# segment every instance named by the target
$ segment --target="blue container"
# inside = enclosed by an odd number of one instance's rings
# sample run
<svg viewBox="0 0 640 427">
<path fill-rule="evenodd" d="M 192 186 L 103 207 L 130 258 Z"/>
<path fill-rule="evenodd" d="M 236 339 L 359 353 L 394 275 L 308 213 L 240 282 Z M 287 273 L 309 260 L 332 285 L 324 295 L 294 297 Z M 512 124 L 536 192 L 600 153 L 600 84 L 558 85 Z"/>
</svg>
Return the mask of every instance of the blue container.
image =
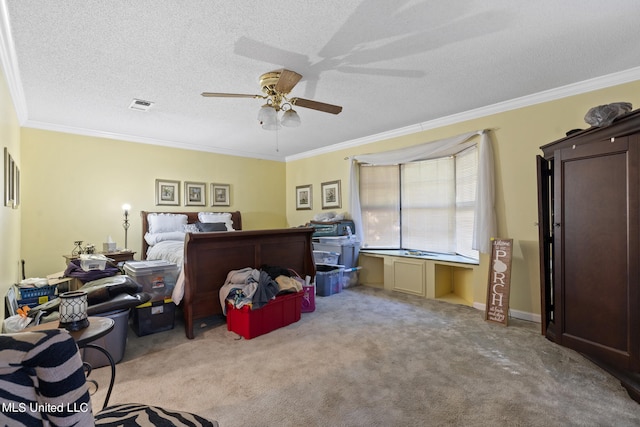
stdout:
<svg viewBox="0 0 640 427">
<path fill-rule="evenodd" d="M 338 293 L 342 291 L 342 272 L 345 266 L 339 265 L 317 264 L 316 267 L 316 277 L 315 281 L 316 285 L 316 295 L 321 296 L 329 296 Z"/>
</svg>

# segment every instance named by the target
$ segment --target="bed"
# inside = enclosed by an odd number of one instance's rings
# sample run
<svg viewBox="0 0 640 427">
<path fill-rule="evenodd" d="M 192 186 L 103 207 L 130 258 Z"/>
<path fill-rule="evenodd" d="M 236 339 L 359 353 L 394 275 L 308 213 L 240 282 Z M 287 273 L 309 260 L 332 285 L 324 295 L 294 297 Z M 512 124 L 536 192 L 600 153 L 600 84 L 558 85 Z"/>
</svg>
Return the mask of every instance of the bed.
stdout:
<svg viewBox="0 0 640 427">
<path fill-rule="evenodd" d="M 194 339 L 194 321 L 203 318 L 224 313 L 220 304 L 219 291 L 224 283 L 229 271 L 249 267 L 258 268 L 263 265 L 279 266 L 292 269 L 303 277 L 307 275 L 314 277 L 315 271 L 312 248 L 312 240 L 313 228 L 303 227 L 280 229 L 252 230 L 242 230 L 242 221 L 240 211 L 229 212 L 234 231 L 195 232 L 192 225 L 187 226 L 194 231 L 185 231 L 182 246 L 182 266 L 179 280 L 183 289 L 180 302 L 183 311 L 186 337 Z M 150 229 L 149 214 L 160 214 L 164 212 L 152 212 L 142 211 L 142 259 L 147 259 L 147 254 L 153 251 L 157 243 L 151 244 L 144 237 Z M 167 212 L 171 214 L 186 215 L 188 224 L 199 224 L 199 212 Z M 180 244 L 172 243 L 174 247 Z"/>
</svg>

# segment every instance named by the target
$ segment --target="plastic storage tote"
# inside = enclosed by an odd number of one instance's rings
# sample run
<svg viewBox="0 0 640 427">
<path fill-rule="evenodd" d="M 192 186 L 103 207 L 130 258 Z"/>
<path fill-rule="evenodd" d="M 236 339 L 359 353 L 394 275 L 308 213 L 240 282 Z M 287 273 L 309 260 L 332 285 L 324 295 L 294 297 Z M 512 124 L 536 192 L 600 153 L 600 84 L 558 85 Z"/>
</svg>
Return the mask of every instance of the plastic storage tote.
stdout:
<svg viewBox="0 0 640 427">
<path fill-rule="evenodd" d="M 313 250 L 314 262 L 316 264 L 338 264 L 339 260 L 340 254 L 339 252 L 335 252 L 325 251 Z"/>
<path fill-rule="evenodd" d="M 336 264 L 342 265 L 346 268 L 356 267 L 359 254 L 360 244 L 357 240 L 352 239 L 347 236 L 342 236 L 340 237 L 321 237 L 316 240 L 314 238 L 313 247 L 313 251 L 322 251 L 338 253 L 340 254 L 339 258 Z"/>
<path fill-rule="evenodd" d="M 316 267 L 316 277 L 315 281 L 316 287 L 316 295 L 321 296 L 329 296 L 338 293 L 342 291 L 342 272 L 345 266 L 339 265 L 318 264 Z"/>
<path fill-rule="evenodd" d="M 133 312 L 131 326 L 137 336 L 143 336 L 172 329 L 174 328 L 175 320 L 175 303 L 169 298 L 159 301 L 151 301 L 133 308 Z"/>
<path fill-rule="evenodd" d="M 130 309 L 123 309 L 99 314 L 100 317 L 107 317 L 113 319 L 115 323 L 114 328 L 106 335 L 92 342 L 92 343 L 101 347 L 108 351 L 116 364 L 123 359 L 126 348 Z M 105 355 L 97 350 L 89 348 L 81 349 L 82 360 L 90 364 L 92 368 L 96 368 L 111 365 Z"/>
<path fill-rule="evenodd" d="M 229 331 L 232 331 L 242 336 L 246 339 L 250 339 L 270 332 L 274 330 L 291 324 L 300 320 L 302 303 L 303 291 L 286 294 L 278 296 L 259 309 L 253 310 L 247 305 L 239 308 L 235 308 L 230 304 L 227 305 L 227 327 Z"/>
<path fill-rule="evenodd" d="M 176 283 L 179 272 L 178 265 L 160 260 L 155 260 L 151 261 L 127 261 L 124 265 L 124 272 L 143 288 L 143 292 L 147 293 L 151 295 L 151 301 L 162 301 L 166 298 L 170 298 Z"/>
</svg>

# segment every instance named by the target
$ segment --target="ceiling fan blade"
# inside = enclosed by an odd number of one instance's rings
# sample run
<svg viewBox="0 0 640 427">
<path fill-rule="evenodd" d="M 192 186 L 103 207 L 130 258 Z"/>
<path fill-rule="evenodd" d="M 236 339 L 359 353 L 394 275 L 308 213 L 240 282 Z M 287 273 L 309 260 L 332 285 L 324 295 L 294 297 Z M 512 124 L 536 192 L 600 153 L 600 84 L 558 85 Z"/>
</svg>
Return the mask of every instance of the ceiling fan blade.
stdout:
<svg viewBox="0 0 640 427">
<path fill-rule="evenodd" d="M 289 93 L 293 88 L 300 80 L 303 76 L 295 72 L 285 69 L 283 69 L 277 82 L 274 89 L 278 92 L 285 94 Z"/>
<path fill-rule="evenodd" d="M 204 97 L 219 97 L 240 98 L 265 98 L 264 96 L 260 95 L 243 94 L 223 93 L 219 93 L 203 92 L 201 95 Z"/>
<path fill-rule="evenodd" d="M 334 114 L 338 114 L 342 111 L 342 107 L 340 106 L 324 103 L 316 101 L 299 98 L 293 98 L 289 100 L 291 104 L 297 106 L 316 110 L 328 113 Z"/>
</svg>

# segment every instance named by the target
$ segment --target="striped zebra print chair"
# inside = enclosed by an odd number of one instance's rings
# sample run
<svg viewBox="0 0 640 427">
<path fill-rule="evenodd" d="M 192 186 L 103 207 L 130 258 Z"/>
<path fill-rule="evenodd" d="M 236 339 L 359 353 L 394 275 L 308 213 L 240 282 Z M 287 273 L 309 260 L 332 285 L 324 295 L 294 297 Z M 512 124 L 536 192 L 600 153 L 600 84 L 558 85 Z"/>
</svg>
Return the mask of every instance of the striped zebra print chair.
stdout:
<svg viewBox="0 0 640 427">
<path fill-rule="evenodd" d="M 26 332 L 0 335 L 0 426 L 115 426 L 218 426 L 217 422 L 207 420 L 192 413 L 139 404 L 122 404 L 109 406 L 94 415 L 92 408 L 81 357 L 75 342 L 65 330 L 56 329 L 39 332 Z"/>
</svg>

